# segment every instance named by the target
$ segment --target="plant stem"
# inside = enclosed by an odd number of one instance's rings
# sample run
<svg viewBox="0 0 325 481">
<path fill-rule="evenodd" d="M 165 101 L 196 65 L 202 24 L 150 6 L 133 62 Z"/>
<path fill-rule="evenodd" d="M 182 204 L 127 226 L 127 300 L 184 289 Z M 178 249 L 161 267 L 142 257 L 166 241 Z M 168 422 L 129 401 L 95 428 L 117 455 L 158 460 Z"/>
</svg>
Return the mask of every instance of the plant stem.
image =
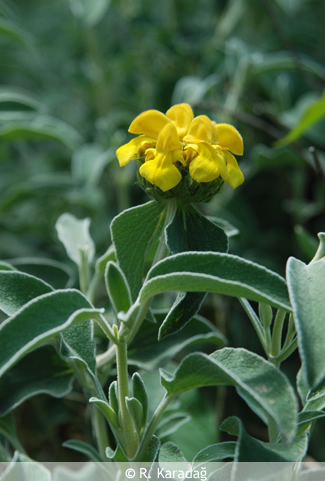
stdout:
<svg viewBox="0 0 325 481">
<path fill-rule="evenodd" d="M 109 444 L 107 429 L 107 422 L 105 418 L 99 409 L 93 404 L 92 409 L 93 424 L 99 452 L 101 456 L 105 459 L 107 454 L 105 454 L 106 448 Z"/>
<path fill-rule="evenodd" d="M 275 359 L 275 361 L 279 364 L 288 358 L 296 349 L 298 344 L 297 339 L 296 337 L 287 348 L 282 350 L 279 354 Z"/>
<path fill-rule="evenodd" d="M 79 275 L 80 283 L 80 289 L 83 294 L 86 294 L 88 287 L 89 283 L 90 271 L 88 258 L 88 254 L 87 250 L 82 249 L 81 248 L 79 252 L 80 254 Z"/>
<path fill-rule="evenodd" d="M 281 351 L 282 335 L 283 325 L 287 312 L 286 310 L 282 309 L 278 309 L 277 313 L 275 317 L 273 329 L 272 334 L 271 355 L 273 358 L 277 356 L 280 352 Z"/>
<path fill-rule="evenodd" d="M 135 461 L 143 461 L 143 457 L 145 454 L 150 442 L 155 429 L 162 415 L 166 409 L 169 403 L 173 398 L 173 396 L 165 395 L 164 397 L 155 411 L 150 421 L 147 426 L 144 434 L 142 440 L 142 442 L 136 456 Z"/>
<path fill-rule="evenodd" d="M 294 323 L 293 316 L 294 315 L 290 314 L 287 332 L 284 344 L 283 343 L 282 351 L 283 351 L 290 345 L 293 338 L 295 334 L 295 327 Z"/>
<path fill-rule="evenodd" d="M 259 339 L 264 350 L 267 355 L 269 354 L 269 348 L 268 344 L 263 327 L 258 317 L 248 301 L 246 299 L 242 298 L 238 298 L 238 299 L 247 315 L 251 321 L 254 328 Z"/>
<path fill-rule="evenodd" d="M 138 443 L 138 438 L 130 412 L 127 408 L 126 399 L 129 395 L 128 384 L 128 376 L 127 353 L 127 342 L 118 342 L 116 345 L 117 375 L 118 391 L 121 419 L 121 423 L 124 435 L 125 446 L 126 454 L 131 460 L 137 451 Z"/>
<path fill-rule="evenodd" d="M 278 435 L 278 430 L 276 425 L 273 419 L 269 418 L 268 421 L 268 431 L 269 441 L 270 443 L 274 443 L 277 441 Z"/>
</svg>

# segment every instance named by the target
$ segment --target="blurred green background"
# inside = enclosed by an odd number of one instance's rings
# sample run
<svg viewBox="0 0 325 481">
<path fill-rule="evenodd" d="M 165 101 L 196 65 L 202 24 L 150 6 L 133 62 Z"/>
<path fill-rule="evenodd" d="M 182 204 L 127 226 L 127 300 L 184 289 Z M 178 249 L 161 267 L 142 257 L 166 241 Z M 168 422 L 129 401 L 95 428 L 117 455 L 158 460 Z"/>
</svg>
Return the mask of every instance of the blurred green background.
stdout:
<svg viewBox="0 0 325 481">
<path fill-rule="evenodd" d="M 35 257 L 67 262 L 64 250 L 57 237 L 54 223 L 62 213 L 69 212 L 80 218 L 91 217 L 91 233 L 96 243 L 98 255 L 103 254 L 110 242 L 109 226 L 113 217 L 123 209 L 149 200 L 136 183 L 135 162 L 120 170 L 115 155 L 116 148 L 130 139 L 127 129 L 134 117 L 144 110 L 154 108 L 165 112 L 173 103 L 186 102 L 191 104 L 196 115 L 203 113 L 220 123 L 229 122 L 236 126 L 244 137 L 245 151 L 240 163 L 247 181 L 234 192 L 228 185 L 209 205 L 202 206 L 203 212 L 224 218 L 240 231 L 231 240 L 230 251 L 256 261 L 284 275 L 286 261 L 290 254 L 309 262 L 317 248 L 317 232 L 325 230 L 325 98 L 323 94 L 325 75 L 325 2 L 321 0 L 76 0 L 0 0 L 0 258 L 32 269 Z M 206 311 L 217 305 L 210 317 L 223 327 L 231 345 L 257 350 L 255 336 L 246 318 L 234 302 L 210 299 Z M 325 450 L 322 431 L 324 424 L 318 423 L 311 446 L 311 454 L 320 460 L 325 460 Z M 293 130 L 291 143 L 274 144 Z M 294 376 L 296 363 L 294 359 L 286 368 Z M 225 314 L 222 318 L 216 314 L 222 301 Z M 186 399 L 184 403 L 191 403 L 195 414 L 195 400 Z M 199 422 L 208 425 L 211 418 Z"/>
</svg>

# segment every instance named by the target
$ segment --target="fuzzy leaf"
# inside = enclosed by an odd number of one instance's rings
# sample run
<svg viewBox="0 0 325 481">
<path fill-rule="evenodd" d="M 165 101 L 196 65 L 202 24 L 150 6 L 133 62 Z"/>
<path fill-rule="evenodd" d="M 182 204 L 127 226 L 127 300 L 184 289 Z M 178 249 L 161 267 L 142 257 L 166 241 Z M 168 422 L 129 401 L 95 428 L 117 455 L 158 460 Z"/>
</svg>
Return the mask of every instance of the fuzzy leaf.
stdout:
<svg viewBox="0 0 325 481">
<path fill-rule="evenodd" d="M 308 440 L 306 435 L 302 435 L 294 439 L 291 444 L 279 443 L 265 443 L 254 438 L 247 434 L 240 419 L 236 417 L 230 417 L 223 422 L 220 427 L 221 430 L 238 437 L 238 441 L 236 445 L 235 456 L 235 460 L 238 462 L 248 462 L 246 463 L 256 462 L 261 463 L 261 468 L 265 469 L 264 463 L 272 462 L 275 463 L 291 462 L 300 461 L 303 457 L 305 455 L 308 444 Z"/>
<path fill-rule="evenodd" d="M 2 347 L 0 354 L 0 376 L 2 374 L 29 352 L 53 336 L 62 332 L 73 324 L 88 320 L 102 311 L 94 309 L 86 298 L 78 291 L 73 289 L 69 290 L 60 290 L 45 294 L 33 300 L 28 303 L 14 315 L 3 322 L 0 327 L 0 343 Z"/>
<path fill-rule="evenodd" d="M 159 293 L 170 291 L 212 292 L 239 297 L 244 297 L 248 299 L 267 303 L 279 308 L 283 308 L 289 311 L 291 310 L 285 280 L 277 274 L 257 264 L 233 255 L 222 253 L 198 252 L 191 252 L 174 255 L 156 264 L 149 272 L 139 296 L 142 302 L 148 298 Z"/>
<path fill-rule="evenodd" d="M 87 253 L 88 263 L 93 260 L 95 249 L 94 243 L 89 233 L 90 219 L 88 218 L 80 220 L 70 214 L 66 213 L 60 216 L 56 223 L 56 229 L 60 240 L 63 244 L 69 257 L 79 266 L 81 262 L 81 251 L 85 251 Z"/>
<path fill-rule="evenodd" d="M 0 416 L 2 416 L 21 404 L 27 399 L 41 393 L 45 393 L 58 398 L 66 395 L 71 389 L 72 374 L 70 366 L 60 358 L 52 346 L 45 345 L 28 354 L 14 366 L 2 375 L 0 379 Z"/>
<path fill-rule="evenodd" d="M 41 295 L 53 291 L 53 289 L 50 285 L 35 277 L 21 272 L 7 270 L 9 271 L 2 270 L 0 273 L 0 310 L 9 316 L 12 315 L 31 300 Z"/>
<path fill-rule="evenodd" d="M 259 356 L 244 349 L 225 348 L 207 356 L 201 353 L 190 354 L 184 359 L 172 375 L 161 370 L 161 383 L 166 388 L 169 395 L 178 395 L 187 390 L 205 386 L 228 385 L 237 387 L 239 394 L 243 393 L 250 402 L 250 407 L 254 407 L 257 414 L 263 413 L 263 419 L 271 418 L 276 425 L 283 440 L 292 439 L 296 431 L 297 409 L 297 402 L 292 388 L 286 377 L 271 364 Z"/>
<path fill-rule="evenodd" d="M 112 237 L 118 262 L 126 277 L 129 284 L 133 299 L 134 301 L 142 285 L 143 274 L 145 259 L 154 243 L 160 236 L 163 228 L 166 211 L 160 203 L 152 201 L 143 205 L 131 208 L 126 210 L 113 219 L 111 226 Z"/>
<path fill-rule="evenodd" d="M 324 281 L 325 277 L 325 258 L 312 262 L 307 265 L 292 257 L 288 260 L 287 267 L 287 277 L 289 293 L 293 311 L 297 334 L 299 351 L 302 359 L 308 385 L 311 390 L 318 385 L 325 377 L 324 351 L 325 339 L 325 285 Z"/>
</svg>

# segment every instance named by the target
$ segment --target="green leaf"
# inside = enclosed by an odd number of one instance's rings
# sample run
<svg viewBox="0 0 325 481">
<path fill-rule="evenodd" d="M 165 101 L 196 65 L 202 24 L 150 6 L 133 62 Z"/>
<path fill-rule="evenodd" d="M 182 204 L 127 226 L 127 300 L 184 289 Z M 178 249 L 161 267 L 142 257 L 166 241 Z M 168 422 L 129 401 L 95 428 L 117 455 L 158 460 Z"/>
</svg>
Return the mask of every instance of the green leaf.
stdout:
<svg viewBox="0 0 325 481">
<path fill-rule="evenodd" d="M 285 137 L 276 142 L 276 147 L 283 147 L 296 140 L 303 135 L 305 131 L 321 120 L 325 115 L 325 89 L 322 95 L 322 97 L 318 100 L 314 102 L 306 109 L 295 128 L 288 133 Z"/>
<path fill-rule="evenodd" d="M 92 262 L 95 252 L 95 248 L 94 243 L 89 233 L 90 219 L 86 218 L 81 220 L 70 214 L 66 213 L 60 216 L 56 223 L 56 229 L 60 240 L 63 244 L 69 257 L 79 266 L 81 262 L 81 251 L 87 252 L 88 262 Z"/>
<path fill-rule="evenodd" d="M 41 108 L 41 104 L 37 100 L 31 93 L 22 89 L 12 87 L 8 87 L 2 86 L 0 89 L 0 104 L 10 104 L 13 103 L 19 105 L 24 109 L 28 108 L 34 110 L 38 110 Z"/>
<path fill-rule="evenodd" d="M 94 462 L 95 463 L 100 463 L 104 461 L 94 447 L 82 441 L 76 440 L 67 440 L 69 441 L 64 442 L 62 446 L 79 452 L 83 454 L 89 458 L 89 460 Z"/>
<path fill-rule="evenodd" d="M 300 225 L 296 225 L 294 229 L 294 232 L 299 246 L 301 250 L 306 257 L 308 259 L 312 259 L 317 249 L 318 245 L 318 243 L 314 236 L 309 233 L 304 227 Z"/>
<path fill-rule="evenodd" d="M 0 271 L 10 271 L 15 270 L 15 269 L 13 265 L 9 263 L 4 261 L 0 261 Z"/>
<path fill-rule="evenodd" d="M 192 418 L 186 413 L 182 413 L 176 412 L 178 413 L 173 413 L 169 415 L 164 416 L 157 426 L 156 433 L 160 439 L 170 435 L 177 431 L 182 425 L 188 422 Z"/>
<path fill-rule="evenodd" d="M 166 229 L 166 234 L 167 246 L 172 253 L 176 254 L 187 251 L 204 251 L 227 252 L 228 248 L 228 240 L 227 236 L 223 230 L 205 217 L 192 207 L 177 210 L 173 219 Z M 206 293 L 198 292 L 191 292 L 187 293 L 180 293 L 160 328 L 158 336 L 159 340 L 180 330 L 197 314 L 206 296 Z"/>
<path fill-rule="evenodd" d="M 126 402 L 127 408 L 133 420 L 135 426 L 138 432 L 140 432 L 143 425 L 143 407 L 139 400 L 134 397 L 130 398 L 126 396 Z"/>
<path fill-rule="evenodd" d="M 0 310 L 9 316 L 12 315 L 31 300 L 41 295 L 53 291 L 52 287 L 46 283 L 35 277 L 30 275 L 15 271 L 9 271 L 2 270 L 0 273 Z"/>
<path fill-rule="evenodd" d="M 100 275 L 104 275 L 107 263 L 110 261 L 115 261 L 116 259 L 114 247 L 113 243 L 102 256 L 97 259 L 95 268 L 97 273 Z"/>
<path fill-rule="evenodd" d="M 184 358 L 172 376 L 161 369 L 161 383 L 166 389 L 169 395 L 175 396 L 187 390 L 205 386 L 224 385 L 229 385 L 237 387 L 239 394 L 243 393 L 244 400 L 249 399 L 249 407 L 255 407 L 256 414 L 261 415 L 263 420 L 271 418 L 276 425 L 283 440 L 292 439 L 296 431 L 297 403 L 292 387 L 286 377 L 271 364 L 259 356 L 244 349 L 225 348 L 213 353 L 209 357 L 201 353 L 191 354 Z"/>
<path fill-rule="evenodd" d="M 141 302 L 154 295 L 168 291 L 199 291 L 212 292 L 239 297 L 244 297 L 251 300 L 267 303 L 275 307 L 291 310 L 285 280 L 277 274 L 259 265 L 236 256 L 222 253 L 193 252 L 174 255 L 156 264 L 149 272 L 139 296 Z"/>
<path fill-rule="evenodd" d="M 153 435 L 151 439 L 148 447 L 144 456 L 144 460 L 145 458 L 147 462 L 154 462 L 158 461 L 158 453 L 160 452 L 160 448 L 161 444 L 159 438 L 154 435 Z"/>
<path fill-rule="evenodd" d="M 119 424 L 118 419 L 116 413 L 109 404 L 105 401 L 101 399 L 99 399 L 95 397 L 91 397 L 89 400 L 90 403 L 94 403 L 101 411 L 104 415 L 112 427 L 117 430 L 119 429 Z"/>
<path fill-rule="evenodd" d="M 109 403 L 112 408 L 115 412 L 117 415 L 119 411 L 118 391 L 117 381 L 114 381 L 110 384 L 109 389 Z"/>
<path fill-rule="evenodd" d="M 132 304 L 130 291 L 128 286 L 127 281 L 123 272 L 116 263 L 111 261 L 107 263 L 105 274 L 105 280 L 106 288 L 114 309 L 117 314 L 122 311 L 127 312 Z"/>
<path fill-rule="evenodd" d="M 257 462 L 261 463 L 274 462 L 293 462 L 302 460 L 306 452 L 308 445 L 308 439 L 306 435 L 302 435 L 294 439 L 291 444 L 279 443 L 266 443 L 258 440 L 247 434 L 240 419 L 236 417 L 230 417 L 223 422 L 220 427 L 221 430 L 238 437 L 238 441 L 236 445 L 235 456 L 235 460 L 238 462 Z M 262 469 L 265 469 L 265 466 L 261 465 Z"/>
<path fill-rule="evenodd" d="M 187 461 L 179 447 L 175 444 L 171 442 L 167 442 L 162 445 L 160 449 L 159 456 L 159 463 L 187 463 Z M 188 467 L 190 467 L 189 463 L 188 462 Z"/>
<path fill-rule="evenodd" d="M 262 75 L 266 75 L 274 72 L 295 71 L 297 70 L 297 62 L 290 52 L 286 51 L 280 51 L 261 55 L 254 55 L 249 68 L 249 74 L 252 80 Z M 325 70 L 324 66 L 306 55 L 301 54 L 299 57 L 299 68 L 314 75 L 322 80 L 325 80 Z"/>
<path fill-rule="evenodd" d="M 133 395 L 141 404 L 143 409 L 143 421 L 142 419 L 143 426 L 145 426 L 147 421 L 149 410 L 148 400 L 148 396 L 146 388 L 144 383 L 139 373 L 135 372 L 132 377 Z"/>
<path fill-rule="evenodd" d="M 137 334 L 129 349 L 129 363 L 147 370 L 151 370 L 160 367 L 175 356 L 181 353 L 184 349 L 203 344 L 210 344 L 224 346 L 226 341 L 223 335 L 210 322 L 199 316 L 197 316 L 190 321 L 185 328 L 172 336 L 157 342 L 158 325 L 147 322 L 144 327 Z M 156 313 L 158 320 L 163 316 Z"/>
<path fill-rule="evenodd" d="M 29 481 L 52 481 L 51 471 L 41 463 L 35 461 L 26 455 L 20 452 L 16 451 L 13 457 L 1 477 L 1 481 L 22 481 L 20 480 Z"/>
<path fill-rule="evenodd" d="M 176 254 L 187 251 L 203 251 L 224 252 L 228 252 L 228 240 L 227 236 L 223 230 L 192 207 L 181 210 L 177 210 L 173 219 L 166 229 L 166 236 L 167 246 L 171 253 Z"/>
<path fill-rule="evenodd" d="M 306 403 L 304 407 L 304 411 L 315 411 L 315 410 L 319 411 L 325 408 L 325 380 L 323 380 L 317 387 L 311 390 L 307 393 L 306 399 Z"/>
<path fill-rule="evenodd" d="M 235 456 L 236 442 L 224 442 L 209 446 L 200 451 L 193 459 L 193 463 L 198 463 L 215 462 L 223 460 L 229 458 L 234 458 Z"/>
<path fill-rule="evenodd" d="M 313 262 L 308 265 L 292 257 L 288 259 L 287 268 L 287 278 L 289 293 L 293 311 L 297 334 L 299 351 L 306 373 L 308 385 L 311 389 L 315 387 L 325 378 L 324 352 L 325 338 L 325 285 L 324 281 L 325 275 L 325 259 Z"/>
<path fill-rule="evenodd" d="M 48 283 L 53 287 L 58 289 L 61 288 L 68 288 L 73 286 L 75 282 L 75 273 L 70 267 L 63 263 L 52 259 L 44 258 L 22 257 L 10 259 L 12 266 L 20 271 L 34 276 Z"/>
<path fill-rule="evenodd" d="M 72 12 L 76 17 L 81 19 L 84 23 L 90 27 L 95 26 L 103 17 L 110 4 L 110 0 L 70 0 L 70 5 Z"/>
<path fill-rule="evenodd" d="M 14 366 L 2 375 L 0 379 L 0 416 L 2 416 L 21 404 L 27 399 L 41 393 L 45 393 L 57 398 L 65 396 L 71 390 L 72 374 L 71 369 L 68 364 L 61 359 L 57 354 L 55 349 L 49 345 L 45 345 L 28 354 Z"/>
<path fill-rule="evenodd" d="M 20 44 L 30 48 L 33 43 L 32 38 L 29 33 L 18 26 L 13 22 L 7 19 L 0 17 L 0 34 L 8 37 L 13 40 L 14 40 Z"/>
<path fill-rule="evenodd" d="M 11 317 L 5 320 L 0 327 L 0 343 L 2 347 L 0 354 L 0 376 L 26 354 L 53 336 L 62 332 L 73 324 L 88 320 L 96 316 L 101 310 L 94 309 L 86 298 L 79 291 L 72 289 L 67 290 L 60 290 L 45 294 L 33 300 L 28 303 Z"/>
<path fill-rule="evenodd" d="M 179 292 L 174 304 L 171 308 L 160 327 L 158 334 L 158 340 L 160 341 L 168 336 L 176 333 L 182 329 L 198 312 L 206 296 L 206 293 L 198 292 Z"/>
<path fill-rule="evenodd" d="M 95 358 L 96 348 L 94 338 L 93 322 L 89 320 L 82 321 L 83 322 L 70 326 L 61 333 L 62 338 L 61 351 L 62 355 L 70 359 L 83 362 L 87 368 L 92 377 L 95 375 L 94 381 L 97 382 L 96 373 L 96 356 Z"/>
<path fill-rule="evenodd" d="M 24 113 L 24 115 L 17 116 L 16 120 L 9 120 L 0 127 L 0 140 L 10 142 L 23 139 L 45 139 L 59 142 L 72 151 L 78 146 L 81 140 L 80 136 L 74 128 L 68 124 L 60 120 L 50 116 L 31 113 Z"/>
<path fill-rule="evenodd" d="M 108 163 L 116 158 L 115 148 L 111 148 L 105 151 L 99 144 L 87 144 L 82 146 L 76 151 L 74 153 L 72 157 L 72 175 L 74 180 L 77 185 L 93 188 L 97 185 L 100 180 L 104 170 Z"/>
<path fill-rule="evenodd" d="M 321 418 L 325 418 L 325 412 L 321 411 L 305 411 L 305 410 L 298 414 L 298 426 L 297 435 L 298 435 L 302 433 L 308 429 L 313 422 Z"/>
<path fill-rule="evenodd" d="M 113 219 L 111 226 L 112 237 L 118 262 L 128 281 L 133 299 L 135 300 L 142 285 L 143 272 L 146 257 L 154 243 L 160 236 L 164 225 L 164 221 L 166 213 L 166 205 L 153 201 L 143 205 L 131 208 L 126 210 Z"/>
<path fill-rule="evenodd" d="M 12 414 L 8 414 L 4 416 L 2 415 L 1 414 L 0 421 L 0 434 L 4 435 L 4 436 L 11 444 L 17 451 L 23 452 L 23 449 L 21 445 L 16 436 L 16 430 L 14 418 Z"/>
</svg>

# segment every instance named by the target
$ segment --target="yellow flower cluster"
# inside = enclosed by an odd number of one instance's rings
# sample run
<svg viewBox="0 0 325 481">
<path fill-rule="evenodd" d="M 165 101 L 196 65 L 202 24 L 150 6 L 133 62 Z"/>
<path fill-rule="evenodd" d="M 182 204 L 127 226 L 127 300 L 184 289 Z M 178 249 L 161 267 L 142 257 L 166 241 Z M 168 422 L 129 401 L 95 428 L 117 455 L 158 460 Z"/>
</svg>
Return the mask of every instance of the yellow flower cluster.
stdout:
<svg viewBox="0 0 325 481">
<path fill-rule="evenodd" d="M 211 182 L 219 176 L 234 189 L 245 180 L 233 154 L 243 155 L 243 140 L 238 131 L 231 124 L 218 124 L 204 115 L 195 117 L 189 104 L 183 103 L 172 107 L 164 114 L 156 110 L 145 111 L 134 119 L 129 128 L 129 132 L 140 135 L 118 149 L 117 154 L 120 166 L 125 166 L 130 160 L 145 156 L 145 162 L 140 166 L 139 174 L 165 192 L 176 186 L 183 179 L 177 165 L 188 166 L 190 175 L 196 182 Z"/>
</svg>

